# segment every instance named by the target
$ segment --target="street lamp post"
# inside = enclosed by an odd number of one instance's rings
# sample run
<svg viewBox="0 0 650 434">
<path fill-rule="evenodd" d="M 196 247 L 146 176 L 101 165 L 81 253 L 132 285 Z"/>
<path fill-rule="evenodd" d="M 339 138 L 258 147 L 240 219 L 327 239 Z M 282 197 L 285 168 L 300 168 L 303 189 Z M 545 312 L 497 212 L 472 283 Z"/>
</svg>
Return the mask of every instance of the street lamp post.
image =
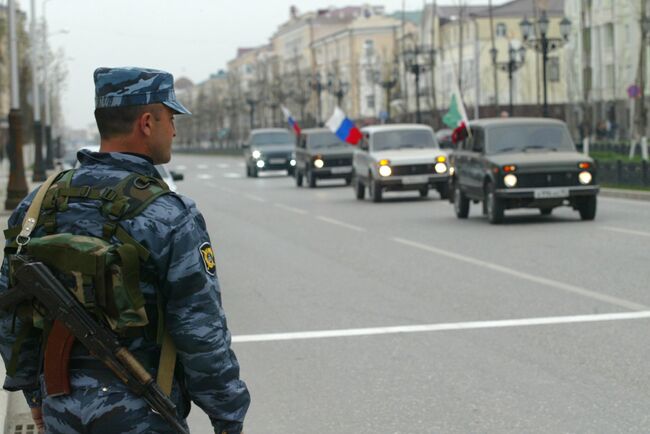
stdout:
<svg viewBox="0 0 650 434">
<path fill-rule="evenodd" d="M 405 51 L 404 56 L 405 66 L 411 73 L 415 75 L 416 112 L 416 122 L 421 124 L 420 94 L 419 81 L 421 73 L 425 72 L 427 67 L 430 63 L 429 59 L 433 58 L 435 55 L 435 50 L 425 46 L 415 44 L 413 48 Z"/>
<path fill-rule="evenodd" d="M 337 103 L 338 107 L 341 107 L 343 98 L 349 89 L 349 83 L 346 82 L 336 77 L 333 73 L 329 73 L 327 86 L 328 90 L 331 94 L 335 95 L 337 99 Z"/>
<path fill-rule="evenodd" d="M 309 80 L 309 84 L 310 88 L 316 92 L 317 96 L 317 122 L 319 126 L 322 122 L 322 113 L 321 94 L 325 87 L 324 83 L 322 81 L 320 72 L 315 72 Z"/>
<path fill-rule="evenodd" d="M 517 49 L 509 42 L 508 57 L 508 62 L 497 62 L 498 50 L 495 48 L 490 50 L 493 63 L 496 67 L 503 71 L 508 73 L 509 85 L 509 115 L 514 116 L 513 95 L 513 79 L 514 73 L 524 65 L 525 57 L 525 48 L 522 46 Z"/>
<path fill-rule="evenodd" d="M 250 94 L 246 96 L 246 102 L 249 106 L 250 126 L 250 130 L 254 129 L 255 119 L 255 111 L 258 100 L 254 99 Z"/>
<path fill-rule="evenodd" d="M 397 75 L 394 71 L 391 75 L 386 77 L 382 77 L 380 71 L 375 71 L 374 76 L 373 74 L 375 83 L 381 86 L 385 90 L 386 108 L 386 119 L 389 120 L 391 116 L 390 109 L 390 100 L 391 92 L 392 88 L 396 86 L 397 82 Z"/>
<path fill-rule="evenodd" d="M 560 28 L 561 38 L 548 38 L 548 31 L 550 22 L 547 16 L 546 11 L 542 11 L 542 15 L 537 21 L 537 29 L 540 36 L 538 37 L 533 35 L 533 30 L 534 24 L 525 18 L 520 23 L 520 27 L 525 45 L 541 53 L 543 61 L 543 96 L 544 100 L 543 113 L 543 117 L 548 117 L 549 113 L 548 109 L 547 86 L 547 70 L 548 54 L 553 51 L 563 46 L 568 40 L 571 28 L 571 22 L 565 16 L 560 23 Z"/>
<path fill-rule="evenodd" d="M 32 181 L 37 182 L 41 182 L 46 179 L 45 166 L 43 159 L 43 150 L 42 129 L 40 113 L 41 113 L 38 77 L 38 71 L 39 69 L 37 59 L 38 55 L 37 50 L 37 36 L 36 13 L 35 0 L 31 0 L 31 10 L 30 41 L 31 42 L 30 53 L 32 72 L 33 114 L 34 112 L 33 133 L 33 138 L 35 150 L 34 155 L 34 165 Z"/>
</svg>

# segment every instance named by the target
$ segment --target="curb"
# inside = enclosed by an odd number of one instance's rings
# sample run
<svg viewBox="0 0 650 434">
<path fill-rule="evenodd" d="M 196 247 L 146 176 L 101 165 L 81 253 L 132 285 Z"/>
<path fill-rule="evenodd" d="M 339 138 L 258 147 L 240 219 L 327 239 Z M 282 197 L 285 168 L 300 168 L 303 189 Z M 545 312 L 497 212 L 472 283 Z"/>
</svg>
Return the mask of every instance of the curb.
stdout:
<svg viewBox="0 0 650 434">
<path fill-rule="evenodd" d="M 650 192 L 633 190 L 610 188 L 600 188 L 600 195 L 607 197 L 620 198 L 636 200 L 645 201 L 650 201 Z"/>
</svg>

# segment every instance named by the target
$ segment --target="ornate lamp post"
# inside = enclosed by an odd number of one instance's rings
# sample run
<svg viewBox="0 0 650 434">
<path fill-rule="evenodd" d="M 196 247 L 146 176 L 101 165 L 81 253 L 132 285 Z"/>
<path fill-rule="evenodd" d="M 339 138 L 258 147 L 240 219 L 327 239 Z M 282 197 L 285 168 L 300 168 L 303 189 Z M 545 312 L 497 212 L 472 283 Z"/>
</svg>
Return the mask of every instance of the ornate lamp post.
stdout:
<svg viewBox="0 0 650 434">
<path fill-rule="evenodd" d="M 334 95 L 337 99 L 337 106 L 341 107 L 343 98 L 349 89 L 349 83 L 346 82 L 338 78 L 334 74 L 330 72 L 328 75 L 328 80 L 327 87 L 329 92 Z"/>
<path fill-rule="evenodd" d="M 509 57 L 507 62 L 497 62 L 498 50 L 495 48 L 491 49 L 490 52 L 492 59 L 494 65 L 501 70 L 508 73 L 509 85 L 509 115 L 514 116 L 513 95 L 513 74 L 524 65 L 525 57 L 525 48 L 521 45 L 517 50 L 510 41 L 508 52 Z"/>
<path fill-rule="evenodd" d="M 430 59 L 434 57 L 436 53 L 434 49 L 421 45 L 415 45 L 410 49 L 406 50 L 403 54 L 406 68 L 408 71 L 415 75 L 416 112 L 416 122 L 421 124 L 420 95 L 420 90 L 419 86 L 420 74 L 426 71 L 427 66 L 431 64 L 431 60 Z"/>
<path fill-rule="evenodd" d="M 322 81 L 321 75 L 319 72 L 315 72 L 308 82 L 309 86 L 312 90 L 316 92 L 317 96 L 317 122 L 319 126 L 322 121 L 322 113 L 321 94 L 324 89 L 325 91 L 325 85 Z"/>
<path fill-rule="evenodd" d="M 525 18 L 520 23 L 520 28 L 525 45 L 539 52 L 543 55 L 543 95 L 544 99 L 543 116 L 548 118 L 547 85 L 547 71 L 548 53 L 562 47 L 568 40 L 571 29 L 571 22 L 565 16 L 560 23 L 560 31 L 562 38 L 548 38 L 549 22 L 546 11 L 542 11 L 542 15 L 537 21 L 537 29 L 538 37 L 533 34 L 534 24 L 529 21 Z"/>
<path fill-rule="evenodd" d="M 385 90 L 386 108 L 386 120 L 390 120 L 390 97 L 392 88 L 397 85 L 398 80 L 397 78 L 398 74 L 393 70 L 391 74 L 383 77 L 380 71 L 374 71 L 373 78 L 374 82 L 379 85 Z"/>
</svg>

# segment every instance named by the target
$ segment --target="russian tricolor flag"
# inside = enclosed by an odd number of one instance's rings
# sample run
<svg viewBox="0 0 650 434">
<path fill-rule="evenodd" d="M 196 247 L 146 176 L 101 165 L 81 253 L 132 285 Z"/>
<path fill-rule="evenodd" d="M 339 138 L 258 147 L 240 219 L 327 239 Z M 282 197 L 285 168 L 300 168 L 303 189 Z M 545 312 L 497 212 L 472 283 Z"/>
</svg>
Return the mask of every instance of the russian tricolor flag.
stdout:
<svg viewBox="0 0 650 434">
<path fill-rule="evenodd" d="M 301 130 L 291 113 L 286 107 L 282 106 L 281 105 L 281 109 L 289 125 L 298 137 L 299 136 L 301 132 Z"/>
<path fill-rule="evenodd" d="M 332 117 L 326 122 L 326 126 L 341 140 L 354 145 L 358 144 L 362 137 L 361 132 L 339 107 L 336 107 Z"/>
</svg>

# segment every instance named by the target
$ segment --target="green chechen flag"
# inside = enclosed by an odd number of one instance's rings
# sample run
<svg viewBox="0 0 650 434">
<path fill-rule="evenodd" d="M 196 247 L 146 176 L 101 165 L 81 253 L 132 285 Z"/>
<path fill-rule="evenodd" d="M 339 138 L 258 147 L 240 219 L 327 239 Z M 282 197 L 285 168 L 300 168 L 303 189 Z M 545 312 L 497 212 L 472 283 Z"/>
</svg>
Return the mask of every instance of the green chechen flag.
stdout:
<svg viewBox="0 0 650 434">
<path fill-rule="evenodd" d="M 453 93 L 451 99 L 449 109 L 445 116 L 442 119 L 445 125 L 454 130 L 460 123 L 464 119 L 459 109 L 458 104 L 457 97 L 456 93 Z"/>
</svg>

